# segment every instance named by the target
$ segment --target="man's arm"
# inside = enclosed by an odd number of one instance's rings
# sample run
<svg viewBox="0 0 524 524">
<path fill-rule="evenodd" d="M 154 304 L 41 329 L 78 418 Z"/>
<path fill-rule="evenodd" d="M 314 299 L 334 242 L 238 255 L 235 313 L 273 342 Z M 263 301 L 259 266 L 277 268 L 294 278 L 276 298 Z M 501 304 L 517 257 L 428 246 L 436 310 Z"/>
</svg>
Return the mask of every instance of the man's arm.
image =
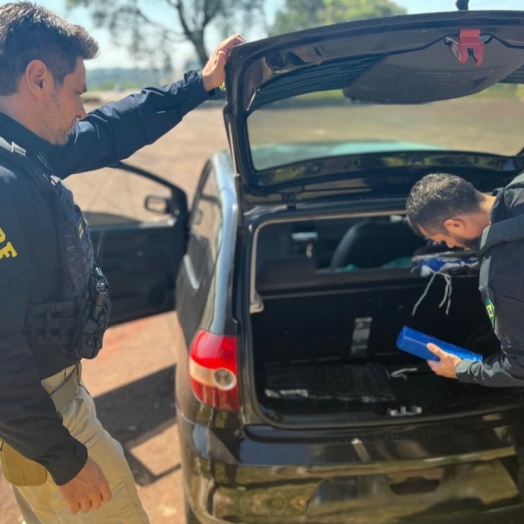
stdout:
<svg viewBox="0 0 524 524">
<path fill-rule="evenodd" d="M 462 361 L 456 368 L 457 377 L 461 382 L 468 383 L 474 383 L 491 387 L 524 387 L 524 357 L 509 357 L 504 354 L 499 354 L 486 359 L 482 362 Z M 524 347 L 522 350 L 524 355 Z"/>
<path fill-rule="evenodd" d="M 512 285 L 504 276 L 500 278 L 494 277 L 491 287 L 496 290 L 494 300 L 495 319 L 494 330 L 501 343 L 502 353 L 488 358 L 481 362 L 462 361 L 456 368 L 457 378 L 463 382 L 480 384 L 493 387 L 524 387 L 524 297 L 519 298 L 515 296 L 520 289 L 519 283 Z"/>
<path fill-rule="evenodd" d="M 138 94 L 127 97 L 120 101 L 106 105 L 88 114 L 86 118 L 78 123 L 72 136 L 64 147 L 55 147 L 48 153 L 48 158 L 55 175 L 64 178 L 75 173 L 93 170 L 108 166 L 126 158 L 142 147 L 152 143 L 169 131 L 180 122 L 187 113 L 194 109 L 210 97 L 210 92 L 222 85 L 225 78 L 225 64 L 230 51 L 235 46 L 245 42 L 239 35 L 234 35 L 218 45 L 213 54 L 201 73 L 193 72 L 186 74 L 184 80 L 162 88 L 147 88 Z"/>
<path fill-rule="evenodd" d="M 201 73 L 193 72 L 186 75 L 186 79 L 162 88 L 148 88 L 137 94 L 129 96 L 119 101 L 105 105 L 89 113 L 85 119 L 78 122 L 74 132 L 65 146 L 52 148 L 47 156 L 55 175 L 64 178 L 75 173 L 93 170 L 108 166 L 126 158 L 145 145 L 151 144 L 178 124 L 187 113 L 209 98 L 209 94 L 204 89 Z"/>
<path fill-rule="evenodd" d="M 501 344 L 502 352 L 487 358 L 480 362 L 463 360 L 443 352 L 431 344 L 428 348 L 439 356 L 440 362 L 428 363 L 435 373 L 450 378 L 456 378 L 465 383 L 474 383 L 491 387 L 524 387 L 524 291 L 523 284 L 524 280 L 516 270 L 517 261 L 511 251 L 511 247 L 508 243 L 507 251 L 497 256 L 497 267 L 491 269 L 488 286 L 489 298 L 493 306 L 494 326 L 495 333 Z"/>
<path fill-rule="evenodd" d="M 440 358 L 439 362 L 432 361 L 428 361 L 428 365 L 437 375 L 453 379 L 457 379 L 462 382 L 478 384 L 491 387 L 520 387 L 524 386 L 524 346 L 522 350 L 522 355 L 511 356 L 501 353 L 485 359 L 481 362 L 467 360 L 463 360 L 442 350 L 434 344 L 428 344 L 427 348 Z"/>
<path fill-rule="evenodd" d="M 87 452 L 85 446 L 72 437 L 61 422 L 50 397 L 41 385 L 41 380 L 30 348 L 24 333 L 24 320 L 30 279 L 29 254 L 21 225 L 18 219 L 18 210 L 27 206 L 27 202 L 20 202 L 12 188 L 17 185 L 14 176 L 0 168 L 0 440 L 4 440 L 25 457 L 36 461 L 48 469 L 56 484 L 66 484 L 82 469 L 87 459 Z"/>
</svg>

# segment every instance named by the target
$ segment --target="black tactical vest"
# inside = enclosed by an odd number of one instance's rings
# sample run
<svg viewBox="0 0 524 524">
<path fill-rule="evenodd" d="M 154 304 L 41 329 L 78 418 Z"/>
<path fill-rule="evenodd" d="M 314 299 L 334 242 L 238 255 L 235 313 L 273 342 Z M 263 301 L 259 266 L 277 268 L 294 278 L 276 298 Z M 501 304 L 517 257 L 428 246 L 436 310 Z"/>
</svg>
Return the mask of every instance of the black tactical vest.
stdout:
<svg viewBox="0 0 524 524">
<path fill-rule="evenodd" d="M 75 203 L 71 191 L 63 185 L 59 178 L 45 173 L 44 169 L 27 157 L 25 150 L 14 144 L 10 144 L 0 137 L 0 155 L 12 164 L 16 164 L 31 175 L 44 195 L 52 209 L 63 266 L 60 303 L 29 304 L 26 311 L 25 328 L 29 344 L 37 345 L 59 345 L 65 353 L 76 358 L 94 358 L 102 346 L 104 332 L 107 328 L 110 310 L 110 304 L 107 282 L 96 262 L 87 223 L 80 209 Z"/>
</svg>

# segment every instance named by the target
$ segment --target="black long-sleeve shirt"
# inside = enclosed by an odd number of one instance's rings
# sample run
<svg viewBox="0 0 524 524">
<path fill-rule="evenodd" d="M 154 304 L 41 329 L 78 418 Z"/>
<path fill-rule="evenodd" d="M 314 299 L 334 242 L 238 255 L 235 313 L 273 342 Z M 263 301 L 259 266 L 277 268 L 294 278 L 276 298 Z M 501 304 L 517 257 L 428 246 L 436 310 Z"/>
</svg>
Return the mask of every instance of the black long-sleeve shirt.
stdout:
<svg viewBox="0 0 524 524">
<path fill-rule="evenodd" d="M 48 469 L 57 485 L 62 485 L 75 477 L 87 460 L 87 451 L 84 445 L 73 438 L 61 422 L 51 399 L 40 384 L 42 380 L 77 362 L 74 358 L 63 353 L 60 347 L 30 345 L 24 332 L 24 321 L 27 305 L 60 301 L 62 277 L 62 263 L 53 216 L 48 200 L 29 174 L 0 159 L 0 437 L 26 457 L 36 461 Z M 34 160 L 50 167 L 54 175 L 65 178 L 72 174 L 106 167 L 129 156 L 140 148 L 153 142 L 178 124 L 187 113 L 209 98 L 203 86 L 201 75 L 193 72 L 185 76 L 185 80 L 163 88 L 151 88 L 95 110 L 77 124 L 73 134 L 64 146 L 52 146 L 12 119 L 0 113 L 0 136 L 24 148 Z"/>
<path fill-rule="evenodd" d="M 491 212 L 491 224 L 504 228 L 504 232 L 508 233 L 507 241 L 496 242 L 484 249 L 480 246 L 480 256 L 481 266 L 479 286 L 482 298 L 496 335 L 501 343 L 502 352 L 486 359 L 482 362 L 463 361 L 456 368 L 457 378 L 462 382 L 479 384 L 494 387 L 524 387 L 524 197 L 524 183 L 515 181 L 506 188 L 496 192 L 497 196 Z M 484 234 L 485 240 L 489 241 L 490 232 L 486 230 Z"/>
</svg>

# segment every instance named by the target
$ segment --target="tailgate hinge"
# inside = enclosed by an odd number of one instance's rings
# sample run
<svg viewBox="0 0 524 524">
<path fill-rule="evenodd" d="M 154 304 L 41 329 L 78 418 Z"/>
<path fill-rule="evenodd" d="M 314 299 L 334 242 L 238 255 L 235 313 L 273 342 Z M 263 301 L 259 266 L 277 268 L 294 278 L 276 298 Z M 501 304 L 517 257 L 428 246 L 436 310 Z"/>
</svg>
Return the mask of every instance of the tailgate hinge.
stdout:
<svg viewBox="0 0 524 524">
<path fill-rule="evenodd" d="M 465 64 L 468 60 L 469 56 L 473 56 L 476 65 L 479 66 L 482 64 L 484 57 L 485 44 L 492 38 L 489 35 L 481 36 L 481 29 L 461 29 L 458 38 L 453 36 L 447 36 L 445 42 L 450 45 L 450 46 L 453 53 L 460 63 Z"/>
</svg>

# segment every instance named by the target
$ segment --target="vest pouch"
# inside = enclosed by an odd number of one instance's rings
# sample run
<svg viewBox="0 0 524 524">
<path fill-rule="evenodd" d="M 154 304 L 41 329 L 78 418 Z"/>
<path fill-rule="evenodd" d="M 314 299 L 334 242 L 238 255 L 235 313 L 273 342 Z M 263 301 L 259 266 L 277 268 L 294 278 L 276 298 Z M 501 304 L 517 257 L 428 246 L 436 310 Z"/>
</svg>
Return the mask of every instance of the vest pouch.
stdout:
<svg viewBox="0 0 524 524">
<path fill-rule="evenodd" d="M 73 351 L 80 358 L 92 359 L 96 357 L 103 344 L 103 337 L 108 325 L 110 310 L 110 303 L 108 291 L 108 283 L 99 267 L 95 266 L 94 272 L 91 279 L 88 290 L 88 297 L 83 302 L 85 305 L 82 310 L 73 343 Z"/>
<path fill-rule="evenodd" d="M 21 487 L 32 486 L 38 486 L 42 485 L 46 482 L 48 474 L 46 468 L 36 462 L 26 458 L 5 442 L 0 442 L 0 460 L 4 476 L 8 482 L 15 486 Z"/>
</svg>

